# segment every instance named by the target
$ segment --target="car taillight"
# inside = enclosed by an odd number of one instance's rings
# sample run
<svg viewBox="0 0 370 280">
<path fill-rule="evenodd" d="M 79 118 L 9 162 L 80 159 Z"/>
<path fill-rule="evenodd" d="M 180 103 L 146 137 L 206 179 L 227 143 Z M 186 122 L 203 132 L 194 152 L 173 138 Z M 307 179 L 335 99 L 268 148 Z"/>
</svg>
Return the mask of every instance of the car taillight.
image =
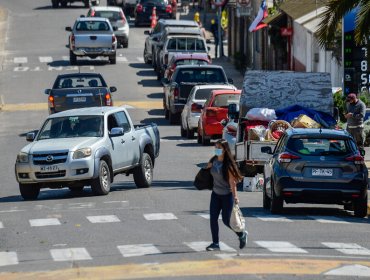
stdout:
<svg viewBox="0 0 370 280">
<path fill-rule="evenodd" d="M 71 34 L 71 48 L 74 49 L 75 47 L 75 38 L 74 34 Z"/>
<path fill-rule="evenodd" d="M 126 19 L 124 14 L 121 10 L 120 14 L 123 26 L 124 25 L 126 24 Z"/>
<path fill-rule="evenodd" d="M 55 106 L 54 101 L 54 97 L 53 96 L 49 96 L 48 99 L 49 108 L 54 108 Z"/>
<path fill-rule="evenodd" d="M 179 98 L 179 88 L 175 88 L 173 92 L 174 98 L 177 99 Z"/>
<path fill-rule="evenodd" d="M 91 15 L 89 16 L 94 17 L 95 15 L 95 10 L 92 10 L 91 13 Z"/>
<path fill-rule="evenodd" d="M 106 93 L 105 98 L 105 102 L 106 106 L 112 106 L 112 104 L 113 106 L 111 97 L 110 93 Z"/>
<path fill-rule="evenodd" d="M 217 113 L 213 110 L 207 109 L 206 112 L 206 116 L 209 117 L 216 117 L 217 115 Z"/>
<path fill-rule="evenodd" d="M 172 9 L 171 5 L 167 5 L 166 8 L 166 13 L 172 13 Z"/>
<path fill-rule="evenodd" d="M 364 164 L 364 159 L 361 155 L 357 154 L 358 155 L 355 155 L 345 158 L 346 161 L 350 161 L 355 163 L 356 164 Z"/>
<path fill-rule="evenodd" d="M 291 162 L 291 161 L 296 159 L 300 159 L 300 157 L 287 152 L 282 152 L 284 153 L 279 154 L 278 161 L 280 162 L 287 163 Z"/>
<path fill-rule="evenodd" d="M 164 59 L 164 64 L 167 65 L 168 63 L 168 54 L 165 54 Z"/>
<path fill-rule="evenodd" d="M 195 103 L 194 102 L 191 106 L 191 112 L 194 113 L 200 113 L 201 111 L 201 106 L 199 104 Z"/>
<path fill-rule="evenodd" d="M 136 8 L 136 12 L 139 13 L 143 12 L 143 6 L 141 4 L 137 4 Z"/>
</svg>

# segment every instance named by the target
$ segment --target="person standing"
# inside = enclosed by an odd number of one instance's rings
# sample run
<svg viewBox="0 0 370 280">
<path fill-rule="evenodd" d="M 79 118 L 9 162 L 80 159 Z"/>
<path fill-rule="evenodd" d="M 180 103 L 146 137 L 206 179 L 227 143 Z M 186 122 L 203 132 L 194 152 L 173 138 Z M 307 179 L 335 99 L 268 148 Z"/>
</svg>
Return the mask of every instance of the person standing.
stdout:
<svg viewBox="0 0 370 280">
<path fill-rule="evenodd" d="M 215 58 L 217 58 L 218 54 L 218 45 L 219 43 L 218 24 L 217 24 L 215 19 L 212 19 L 211 21 L 211 25 L 210 29 L 212 34 L 213 34 L 215 47 Z"/>
<path fill-rule="evenodd" d="M 347 131 L 351 134 L 355 141 L 360 151 L 364 151 L 364 136 L 363 134 L 364 124 L 363 124 L 366 111 L 366 106 L 363 101 L 357 98 L 356 93 L 350 93 L 346 99 L 347 103 L 346 104 L 347 112 L 344 117 L 347 119 Z"/>
<path fill-rule="evenodd" d="M 210 204 L 210 224 L 212 236 L 212 243 L 205 249 L 208 251 L 216 251 L 220 250 L 219 241 L 219 229 L 218 220 L 220 212 L 222 211 L 222 220 L 225 225 L 230 228 L 230 219 L 234 203 L 238 204 L 239 202 L 236 185 L 242 178 L 235 161 L 230 151 L 227 141 L 223 140 L 218 140 L 215 145 L 215 156 L 210 159 L 207 168 L 211 168 L 211 173 L 214 181 Z M 247 242 L 247 231 L 236 232 L 239 238 L 239 248 L 243 249 Z"/>
</svg>

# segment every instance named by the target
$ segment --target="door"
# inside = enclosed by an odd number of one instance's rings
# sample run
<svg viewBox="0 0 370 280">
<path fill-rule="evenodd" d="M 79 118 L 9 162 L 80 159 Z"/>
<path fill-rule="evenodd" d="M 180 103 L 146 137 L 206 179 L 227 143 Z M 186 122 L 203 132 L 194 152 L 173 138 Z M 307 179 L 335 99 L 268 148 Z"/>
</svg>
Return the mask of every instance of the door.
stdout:
<svg viewBox="0 0 370 280">
<path fill-rule="evenodd" d="M 126 136 L 124 135 L 119 135 L 121 136 L 110 137 L 111 145 L 110 149 L 112 161 L 112 166 L 114 171 L 120 168 L 124 167 L 124 163 L 126 158 L 128 157 L 127 150 L 125 144 L 126 140 Z M 109 133 L 114 127 L 119 127 L 116 119 L 115 114 L 112 114 L 108 116 L 108 129 Z"/>
</svg>

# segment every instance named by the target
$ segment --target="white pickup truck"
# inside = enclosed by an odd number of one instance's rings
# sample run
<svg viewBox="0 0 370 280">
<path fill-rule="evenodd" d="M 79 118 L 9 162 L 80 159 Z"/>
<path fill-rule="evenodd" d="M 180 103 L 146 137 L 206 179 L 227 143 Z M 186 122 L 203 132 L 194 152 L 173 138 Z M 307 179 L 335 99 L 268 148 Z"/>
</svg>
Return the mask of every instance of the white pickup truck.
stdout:
<svg viewBox="0 0 370 280">
<path fill-rule="evenodd" d="M 77 57 L 82 57 L 86 56 L 92 58 L 100 56 L 108 57 L 111 64 L 116 64 L 116 59 L 117 39 L 113 32 L 118 29 L 115 27 L 113 28 L 108 19 L 96 17 L 80 17 L 75 22 L 74 27 L 66 27 L 65 30 L 71 32 L 69 37 L 70 63 L 71 65 L 75 65 L 77 61 Z"/>
<path fill-rule="evenodd" d="M 156 124 L 134 126 L 128 113 L 123 107 L 90 107 L 86 108 L 69 110 L 54 114 L 48 117 L 38 132 L 31 132 L 27 134 L 27 140 L 31 142 L 23 148 L 17 156 L 15 167 L 15 175 L 19 185 L 21 195 L 26 200 L 37 199 L 41 188 L 60 188 L 67 187 L 74 191 L 82 191 L 85 186 L 90 186 L 95 195 L 105 195 L 109 193 L 115 175 L 123 173 L 127 175 L 132 174 L 137 187 L 142 188 L 150 187 L 153 179 L 153 170 L 155 159 L 159 155 L 160 145 L 160 138 L 158 129 Z"/>
</svg>

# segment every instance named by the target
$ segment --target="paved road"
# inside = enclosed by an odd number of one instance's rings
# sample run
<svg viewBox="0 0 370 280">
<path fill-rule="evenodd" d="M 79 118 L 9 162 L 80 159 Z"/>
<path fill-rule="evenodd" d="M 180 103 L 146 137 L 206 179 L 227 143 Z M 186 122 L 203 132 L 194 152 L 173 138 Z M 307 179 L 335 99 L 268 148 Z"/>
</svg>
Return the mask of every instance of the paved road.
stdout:
<svg viewBox="0 0 370 280">
<path fill-rule="evenodd" d="M 131 28 L 129 48 L 119 50 L 120 58 L 117 65 L 110 65 L 102 61 L 83 61 L 81 71 L 97 71 L 102 73 L 110 85 L 118 86 L 118 93 L 114 96 L 117 104 L 128 104 L 129 111 L 136 123 L 156 122 L 159 126 L 161 137 L 161 153 L 155 167 L 153 188 L 137 190 L 131 177 L 117 176 L 110 195 L 98 197 L 92 196 L 88 187 L 82 194 L 74 195 L 67 190 L 43 190 L 38 201 L 26 202 L 20 198 L 17 184 L 14 177 L 14 160 L 20 148 L 26 144 L 24 135 L 27 131 L 38 128 L 47 114 L 44 89 L 50 87 L 57 74 L 76 70 L 71 68 L 65 58 L 69 52 L 65 46 L 68 34 L 64 31 L 64 26 L 72 24 L 75 18 L 87 11 L 76 3 L 72 8 L 52 10 L 48 0 L 23 1 L 19 0 L 3 0 L 1 4 L 7 8 L 9 21 L 3 66 L 0 75 L 0 91 L 7 106 L 0 114 L 0 273 L 0 279 L 76 279 L 81 278 L 102 279 L 164 279 L 197 279 L 201 276 L 205 279 L 295 279 L 298 275 L 305 279 L 337 279 L 335 274 L 352 280 L 356 276 L 370 276 L 370 226 L 369 219 L 355 219 L 351 213 L 334 206 L 323 207 L 308 205 L 288 206 L 281 216 L 272 216 L 261 208 L 262 200 L 261 193 L 240 192 L 241 208 L 247 220 L 249 235 L 248 246 L 239 253 L 236 235 L 224 227 L 220 227 L 222 251 L 214 253 L 205 252 L 204 248 L 210 243 L 208 207 L 210 192 L 197 192 L 191 184 L 198 168 L 212 156 L 213 148 L 199 146 L 195 140 L 185 140 L 179 136 L 179 127 L 168 125 L 160 106 L 162 89 L 157 81 L 153 70 L 142 62 L 145 28 Z"/>
</svg>

